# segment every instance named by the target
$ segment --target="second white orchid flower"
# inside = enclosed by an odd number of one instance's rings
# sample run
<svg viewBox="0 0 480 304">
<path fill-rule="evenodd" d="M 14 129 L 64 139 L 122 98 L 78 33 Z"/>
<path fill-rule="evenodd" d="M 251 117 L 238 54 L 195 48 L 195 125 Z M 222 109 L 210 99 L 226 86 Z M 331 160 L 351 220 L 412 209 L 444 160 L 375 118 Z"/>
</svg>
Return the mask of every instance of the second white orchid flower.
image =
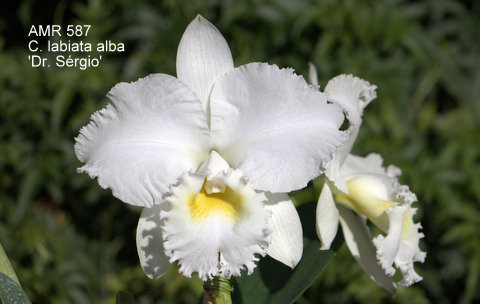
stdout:
<svg viewBox="0 0 480 304">
<path fill-rule="evenodd" d="M 219 274 L 226 277 L 239 274 L 243 268 L 252 273 L 258 255 L 268 255 L 293 268 L 302 256 L 302 230 L 298 214 L 287 193 L 305 186 L 312 179 L 321 174 L 325 165 L 347 136 L 339 129 L 343 121 L 343 113 L 339 106 L 327 103 L 326 95 L 320 92 L 291 70 L 264 63 L 253 63 L 235 68 L 227 43 L 215 27 L 199 15 L 188 26 L 179 45 L 177 56 L 177 78 L 164 74 L 153 74 L 132 83 L 119 83 L 108 93 L 111 104 L 91 116 L 91 122 L 80 131 L 75 147 L 77 157 L 86 164 L 79 170 L 97 178 L 102 187 L 112 189 L 114 195 L 126 203 L 144 207 L 137 229 L 137 247 L 142 267 L 149 277 L 158 278 L 176 261 L 180 266 L 180 272 L 187 276 L 195 272 L 205 281 Z"/>
<path fill-rule="evenodd" d="M 382 165 L 382 158 L 377 154 L 371 154 L 366 157 L 359 157 L 349 153 L 357 137 L 362 120 L 363 109 L 376 97 L 376 86 L 351 75 L 340 75 L 329 81 L 325 89 L 329 101 L 342 107 L 345 111 L 350 124 L 348 131 L 350 135 L 345 145 L 336 152 L 325 173 L 327 180 L 322 189 L 317 206 L 317 233 L 322 243 L 322 249 L 329 249 L 340 222 L 346 243 L 352 254 L 370 277 L 390 292 L 394 292 L 396 285 L 391 278 L 395 272 L 394 263 L 404 277 L 398 284 L 408 286 L 422 279 L 414 270 L 413 262 L 424 262 L 425 254 L 419 247 L 419 240 L 424 235 L 419 232 L 421 225 L 412 220 L 417 209 L 410 206 L 417 199 L 407 186 L 400 185 L 397 178 L 401 170 L 391 165 L 386 170 Z M 366 218 L 376 225 L 385 235 L 381 234 L 373 239 L 365 222 Z M 316 71 L 312 68 L 310 77 L 316 85 Z M 377 248 L 375 253 L 372 244 Z"/>
</svg>

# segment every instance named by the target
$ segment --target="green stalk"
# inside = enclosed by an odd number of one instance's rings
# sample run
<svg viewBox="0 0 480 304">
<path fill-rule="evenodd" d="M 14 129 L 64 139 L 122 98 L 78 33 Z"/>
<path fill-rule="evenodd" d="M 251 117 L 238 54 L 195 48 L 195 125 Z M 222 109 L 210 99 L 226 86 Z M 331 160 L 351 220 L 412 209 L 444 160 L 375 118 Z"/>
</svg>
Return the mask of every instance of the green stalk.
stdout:
<svg viewBox="0 0 480 304">
<path fill-rule="evenodd" d="M 203 285 L 205 291 L 203 299 L 203 304 L 232 304 L 231 295 L 232 290 L 233 292 L 233 282 L 230 280 L 220 276 L 216 276 L 211 280 L 206 281 Z"/>
</svg>

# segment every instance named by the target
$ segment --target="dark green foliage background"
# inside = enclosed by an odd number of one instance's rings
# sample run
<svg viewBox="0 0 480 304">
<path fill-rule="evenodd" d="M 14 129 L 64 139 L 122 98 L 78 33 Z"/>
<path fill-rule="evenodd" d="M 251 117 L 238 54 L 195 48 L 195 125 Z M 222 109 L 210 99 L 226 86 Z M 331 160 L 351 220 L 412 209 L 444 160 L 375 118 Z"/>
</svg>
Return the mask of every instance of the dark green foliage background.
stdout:
<svg viewBox="0 0 480 304">
<path fill-rule="evenodd" d="M 344 246 L 322 274 L 297 303 L 468 303 L 480 300 L 480 173 L 480 7 L 479 1 L 429 0 L 420 1 L 394 0 L 385 1 L 365 0 L 321 0 L 163 1 L 38 1 L 2 1 L 0 26 L 0 241 L 9 256 L 21 283 L 33 303 L 113 303 L 116 291 L 124 289 L 132 293 L 138 303 L 195 303 L 202 291 L 200 281 L 181 278 L 174 269 L 158 281 L 152 281 L 145 277 L 138 263 L 135 245 L 135 230 L 140 210 L 123 204 L 86 175 L 75 172 L 80 165 L 73 152 L 74 138 L 93 112 L 106 105 L 105 93 L 119 81 L 133 81 L 152 72 L 161 72 L 175 75 L 176 48 L 186 25 L 199 13 L 216 25 L 229 43 L 236 65 L 254 61 L 265 61 L 295 68 L 300 74 L 306 75 L 309 60 L 317 66 L 322 88 L 331 77 L 341 73 L 352 73 L 378 85 L 378 98 L 365 111 L 363 126 L 353 151 L 361 156 L 375 151 L 382 154 L 387 164 L 394 164 L 403 169 L 401 182 L 409 185 L 418 195 L 418 218 L 422 221 L 426 237 L 420 246 L 428 252 L 426 263 L 415 267 L 425 280 L 409 288 L 401 288 L 393 299 L 364 274 Z M 92 24 L 87 42 L 110 40 L 126 43 L 126 52 L 105 54 L 100 67 L 83 71 L 71 68 L 32 68 L 27 59 L 28 30 L 32 24 Z"/>
</svg>

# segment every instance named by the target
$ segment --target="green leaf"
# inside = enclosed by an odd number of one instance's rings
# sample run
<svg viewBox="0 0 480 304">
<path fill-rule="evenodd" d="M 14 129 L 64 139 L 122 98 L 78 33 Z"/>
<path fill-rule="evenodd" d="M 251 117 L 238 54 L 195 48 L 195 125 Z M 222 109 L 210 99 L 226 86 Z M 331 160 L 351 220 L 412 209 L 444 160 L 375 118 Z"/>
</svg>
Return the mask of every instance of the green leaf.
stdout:
<svg viewBox="0 0 480 304">
<path fill-rule="evenodd" d="M 4 273 L 0 273 L 0 297 L 1 303 L 6 304 L 31 304 L 31 303 L 27 296 L 18 283 L 14 281 L 6 275 Z"/>
<path fill-rule="evenodd" d="M 303 256 L 299 264 L 293 270 L 268 256 L 261 259 L 252 275 L 243 275 L 235 280 L 233 296 L 233 303 L 255 304 L 258 303 L 293 303 L 313 282 L 323 270 L 335 254 L 341 244 L 341 240 L 337 238 L 332 247 L 332 250 L 324 251 L 319 250 L 321 244 L 315 232 L 315 214 L 316 202 L 310 202 L 299 207 L 298 211 L 301 219 L 304 236 L 304 247 Z"/>
<path fill-rule="evenodd" d="M 0 245 L 0 272 L 3 273 L 18 284 L 20 285 L 19 281 L 13 269 L 5 252 L 1 244 Z"/>
<path fill-rule="evenodd" d="M 136 303 L 133 297 L 129 292 L 125 291 L 122 290 L 122 291 L 117 292 L 116 297 L 116 304 L 136 304 Z"/>
</svg>

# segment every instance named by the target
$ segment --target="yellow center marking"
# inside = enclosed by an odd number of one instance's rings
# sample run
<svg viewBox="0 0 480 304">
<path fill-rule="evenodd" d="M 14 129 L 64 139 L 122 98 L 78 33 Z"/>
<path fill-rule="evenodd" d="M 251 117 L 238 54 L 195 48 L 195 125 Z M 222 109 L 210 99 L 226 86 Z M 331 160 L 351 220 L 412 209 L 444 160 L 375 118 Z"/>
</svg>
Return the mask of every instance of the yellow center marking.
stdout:
<svg viewBox="0 0 480 304">
<path fill-rule="evenodd" d="M 191 216 L 193 222 L 202 222 L 212 215 L 219 215 L 233 222 L 235 222 L 242 214 L 244 207 L 244 201 L 242 195 L 238 194 L 228 187 L 227 186 L 225 191 L 221 193 L 217 193 L 207 194 L 203 186 L 201 190 L 198 194 L 192 194 L 189 196 L 187 201 Z"/>
</svg>

